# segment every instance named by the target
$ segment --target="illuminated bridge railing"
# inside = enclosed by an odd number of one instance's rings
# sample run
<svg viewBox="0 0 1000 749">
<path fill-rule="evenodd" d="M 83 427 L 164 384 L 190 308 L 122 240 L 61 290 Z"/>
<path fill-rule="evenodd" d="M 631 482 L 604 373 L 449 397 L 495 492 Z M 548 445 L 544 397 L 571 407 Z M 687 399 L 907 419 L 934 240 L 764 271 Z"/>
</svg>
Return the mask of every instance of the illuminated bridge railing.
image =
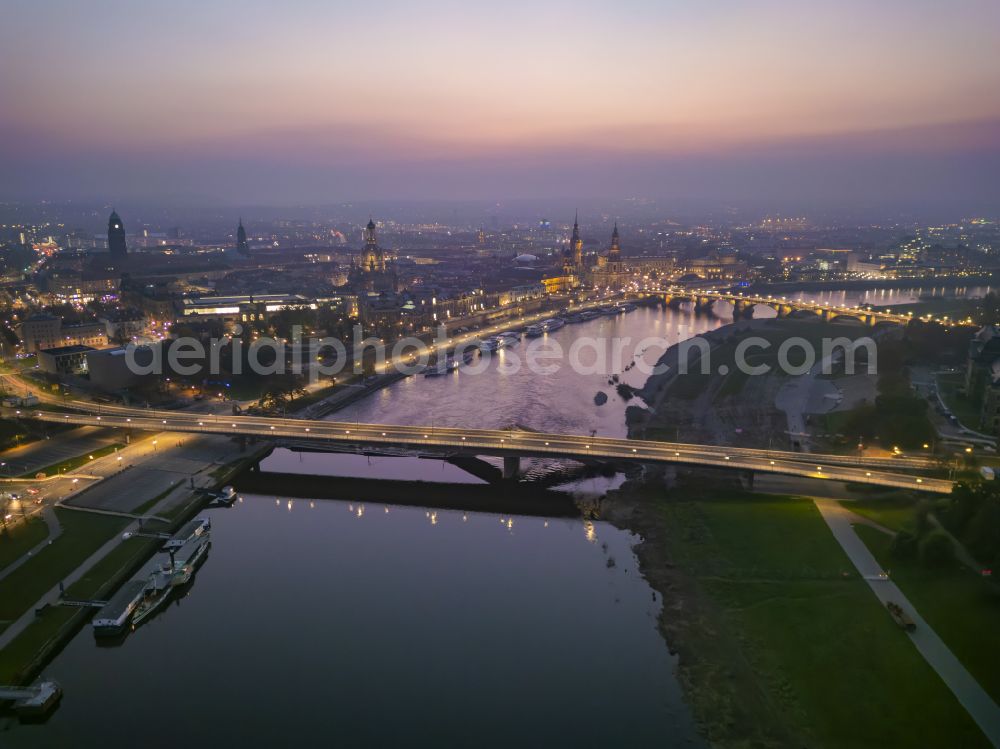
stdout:
<svg viewBox="0 0 1000 749">
<path fill-rule="evenodd" d="M 555 457 L 579 460 L 611 460 L 695 465 L 881 485 L 949 494 L 953 485 L 951 481 L 902 473 L 885 467 L 904 468 L 898 459 L 867 459 L 786 452 L 545 433 L 439 427 L 358 424 L 264 417 L 203 415 L 171 412 L 155 412 L 114 407 L 97 412 L 68 414 L 43 411 L 21 411 L 22 416 L 46 421 L 98 426 L 133 428 L 146 431 L 173 431 L 323 442 L 351 451 L 363 450 L 365 446 L 388 446 L 439 454 L 485 454 L 501 456 Z M 913 468 L 930 468 L 926 463 L 914 458 Z"/>
</svg>

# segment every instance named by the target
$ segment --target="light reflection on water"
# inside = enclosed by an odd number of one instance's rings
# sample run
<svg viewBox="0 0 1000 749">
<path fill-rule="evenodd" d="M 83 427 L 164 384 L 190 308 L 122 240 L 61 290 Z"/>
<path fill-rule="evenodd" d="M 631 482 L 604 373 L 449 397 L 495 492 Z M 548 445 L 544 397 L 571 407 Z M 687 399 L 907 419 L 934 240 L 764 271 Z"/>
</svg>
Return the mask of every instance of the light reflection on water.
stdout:
<svg viewBox="0 0 1000 749">
<path fill-rule="evenodd" d="M 915 303 L 925 299 L 934 299 L 960 297 L 977 298 L 985 296 L 991 290 L 991 286 L 947 287 L 938 286 L 925 288 L 906 288 L 847 290 L 826 290 L 793 292 L 786 295 L 791 299 L 812 301 L 850 307 L 857 305 L 888 306 Z"/>
<path fill-rule="evenodd" d="M 463 745 L 686 746 L 697 739 L 673 673 L 674 664 L 655 626 L 661 603 L 640 577 L 629 535 L 602 522 L 433 510 L 353 501 L 301 500 L 245 495 L 229 510 L 213 512 L 213 548 L 187 596 L 142 626 L 118 648 L 98 648 L 86 628 L 45 671 L 65 687 L 64 703 L 45 726 L 0 725 L 3 747 L 216 746 L 329 745 Z M 536 429 L 624 436 L 624 402 L 601 374 L 538 377 L 524 370 L 473 377 L 410 378 L 332 417 L 338 420 L 500 427 L 519 423 Z M 325 474 L 417 478 L 430 481 L 481 482 L 444 461 L 299 454 L 277 451 L 264 468 Z M 680 310 L 645 310 L 564 328 L 551 335 L 567 349 L 575 336 L 664 337 L 671 343 L 724 325 L 727 320 Z M 896 290 L 824 299 L 844 303 L 898 304 L 918 297 Z M 630 385 L 641 386 L 646 376 L 634 369 L 619 376 Z M 584 480 L 601 493 L 621 478 Z M 653 363 L 661 352 L 629 350 Z M 598 389 L 610 396 L 604 407 L 593 404 Z"/>
<path fill-rule="evenodd" d="M 617 437 L 626 436 L 625 402 L 608 383 L 608 374 L 579 374 L 564 360 L 558 373 L 551 375 L 537 375 L 524 365 L 516 373 L 503 369 L 495 359 L 483 374 L 458 373 L 445 377 L 411 376 L 330 416 L 330 420 L 459 427 L 504 428 L 516 424 L 539 430 L 558 432 L 588 432 Z M 555 340 L 567 354 L 577 337 L 629 340 L 619 361 L 607 351 L 608 370 L 630 386 L 642 387 L 647 377 L 636 367 L 623 371 L 639 355 L 652 367 L 664 352 L 662 347 L 650 346 L 637 350 L 642 339 L 659 337 L 671 344 L 725 325 L 727 319 L 697 314 L 690 310 L 640 308 L 632 313 L 568 325 L 548 335 L 546 340 Z M 579 362 L 590 369 L 600 362 L 594 352 L 582 351 Z M 505 357 L 524 354 L 525 341 L 503 352 Z M 604 406 L 596 406 L 594 396 L 600 390 L 610 398 Z"/>
<path fill-rule="evenodd" d="M 45 726 L 10 726 L 0 737 L 3 747 L 210 746 L 330 745 L 332 736 L 342 745 L 479 746 L 681 746 L 695 735 L 673 675 L 674 663 L 656 629 L 661 604 L 639 575 L 630 535 L 601 522 L 436 510 L 349 501 L 303 500 L 247 495 L 231 509 L 213 512 L 213 548 L 187 596 L 133 632 L 120 648 L 98 647 L 84 630 L 47 669 L 65 688 L 64 703 Z"/>
</svg>

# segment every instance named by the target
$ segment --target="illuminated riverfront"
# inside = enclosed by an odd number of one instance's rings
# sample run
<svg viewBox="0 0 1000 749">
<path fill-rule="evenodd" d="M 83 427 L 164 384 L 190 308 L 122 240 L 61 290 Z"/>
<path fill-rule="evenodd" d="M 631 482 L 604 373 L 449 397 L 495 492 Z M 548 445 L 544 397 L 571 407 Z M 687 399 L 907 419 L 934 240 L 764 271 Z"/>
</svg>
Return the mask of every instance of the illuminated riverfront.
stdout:
<svg viewBox="0 0 1000 749">
<path fill-rule="evenodd" d="M 1000 747 L 1000 587 L 1000 208 L 1000 6 L 996 2 L 686 3 L 303 3 L 108 4 L 49 1 L 8 4 L 0 38 L 0 516 L 0 744 L 4 749 L 343 745 L 353 747 L 911 747 L 925 749 Z"/>
</svg>

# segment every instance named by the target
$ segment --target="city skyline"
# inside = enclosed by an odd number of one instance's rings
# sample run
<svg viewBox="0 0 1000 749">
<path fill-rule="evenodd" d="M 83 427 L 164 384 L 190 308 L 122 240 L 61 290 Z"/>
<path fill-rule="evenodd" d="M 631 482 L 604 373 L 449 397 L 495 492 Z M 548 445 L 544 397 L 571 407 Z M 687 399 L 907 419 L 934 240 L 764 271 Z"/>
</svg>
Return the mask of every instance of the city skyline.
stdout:
<svg viewBox="0 0 1000 749">
<path fill-rule="evenodd" d="M 0 182 L 0 198 L 190 198 L 229 204 L 248 202 L 282 205 L 307 201 L 386 199 L 622 198 L 637 195 L 698 202 L 772 202 L 777 211 L 819 205 L 903 207 L 967 204 L 972 212 L 993 205 L 1000 194 L 1000 106 L 990 93 L 1000 84 L 998 8 L 992 3 L 969 0 L 945 7 L 923 2 L 802 8 L 786 2 L 730 3 L 711 9 L 639 2 L 622 5 L 549 3 L 511 7 L 384 4 L 184 5 L 167 8 L 14 4 L 3 42 L 11 61 L 0 78 L 5 107 L 0 119 L 0 154 L 8 165 Z"/>
</svg>

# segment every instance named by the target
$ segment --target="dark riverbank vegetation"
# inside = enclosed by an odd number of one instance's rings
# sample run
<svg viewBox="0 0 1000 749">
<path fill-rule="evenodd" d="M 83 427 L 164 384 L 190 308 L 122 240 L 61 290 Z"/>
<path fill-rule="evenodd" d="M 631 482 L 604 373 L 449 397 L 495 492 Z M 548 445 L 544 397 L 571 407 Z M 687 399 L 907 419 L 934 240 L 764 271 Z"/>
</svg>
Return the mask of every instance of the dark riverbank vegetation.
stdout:
<svg viewBox="0 0 1000 749">
<path fill-rule="evenodd" d="M 679 671 L 690 703 L 711 745 L 725 747 L 771 746 L 849 747 L 922 746 L 987 746 L 987 742 L 963 708 L 893 622 L 838 545 L 810 499 L 746 494 L 733 486 L 699 484 L 666 491 L 660 485 L 628 486 L 611 499 L 611 520 L 640 534 L 644 540 L 637 550 L 644 575 L 666 600 L 660 623 L 668 643 L 679 656 Z"/>
<path fill-rule="evenodd" d="M 936 431 L 928 416 L 929 405 L 925 398 L 916 395 L 911 387 L 905 361 L 906 350 L 902 341 L 891 340 L 880 342 L 878 348 L 878 366 L 877 395 L 873 403 L 864 405 L 852 411 L 842 424 L 843 440 L 859 439 L 865 443 L 877 443 L 888 449 L 899 447 L 906 449 L 919 448 L 936 440 Z"/>
</svg>

